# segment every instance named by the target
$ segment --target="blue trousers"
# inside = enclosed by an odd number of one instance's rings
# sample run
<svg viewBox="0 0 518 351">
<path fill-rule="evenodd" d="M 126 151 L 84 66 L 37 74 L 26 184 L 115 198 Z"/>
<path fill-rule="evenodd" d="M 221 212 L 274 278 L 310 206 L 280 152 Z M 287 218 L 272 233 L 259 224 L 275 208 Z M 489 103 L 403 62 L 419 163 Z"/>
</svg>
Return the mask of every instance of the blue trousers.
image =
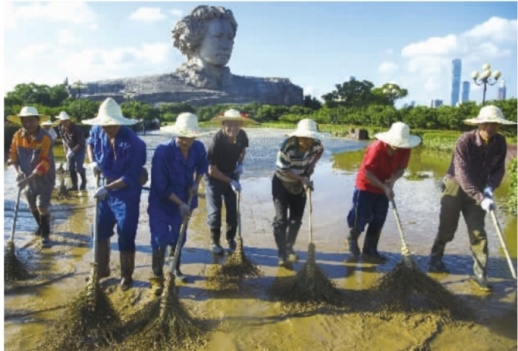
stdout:
<svg viewBox="0 0 518 351">
<path fill-rule="evenodd" d="M 213 240 L 219 242 L 221 227 L 221 211 L 223 202 L 224 200 L 226 211 L 226 224 L 227 226 L 226 239 L 231 240 L 235 238 L 237 227 L 237 204 L 236 195 L 229 184 L 211 177 L 206 177 L 206 198 L 208 218 L 207 219 L 207 223 L 210 229 Z"/>
<path fill-rule="evenodd" d="M 110 191 L 106 199 L 99 203 L 98 214 L 99 221 L 98 226 L 98 240 L 101 241 L 111 238 L 114 234 L 114 230 L 115 224 L 117 229 L 119 250 L 122 252 L 136 252 L 135 240 L 139 217 L 139 205 L 140 203 L 141 187 L 132 189 L 121 189 Z"/>
<path fill-rule="evenodd" d="M 81 150 L 74 154 L 74 156 L 69 160 L 67 160 L 67 163 L 69 172 L 77 172 L 81 173 L 85 171 L 84 164 L 85 152 L 85 148 L 82 148 Z"/>
<path fill-rule="evenodd" d="M 148 211 L 149 215 L 149 221 L 151 236 L 151 244 L 153 251 L 155 251 L 164 248 L 168 245 L 176 246 L 178 241 L 182 220 L 180 213 L 167 216 L 162 213 L 154 211 L 151 207 Z M 187 230 L 182 241 L 181 246 L 185 244 L 187 236 Z"/>
<path fill-rule="evenodd" d="M 374 232 L 378 231 L 382 229 L 386 219 L 388 211 L 389 203 L 387 196 L 384 194 L 375 193 L 367 191 L 363 191 L 355 188 L 353 195 L 353 202 L 352 207 L 348 214 L 347 219 L 349 228 L 354 228 L 360 233 L 364 231 L 366 225 L 369 224 L 369 231 Z"/>
</svg>

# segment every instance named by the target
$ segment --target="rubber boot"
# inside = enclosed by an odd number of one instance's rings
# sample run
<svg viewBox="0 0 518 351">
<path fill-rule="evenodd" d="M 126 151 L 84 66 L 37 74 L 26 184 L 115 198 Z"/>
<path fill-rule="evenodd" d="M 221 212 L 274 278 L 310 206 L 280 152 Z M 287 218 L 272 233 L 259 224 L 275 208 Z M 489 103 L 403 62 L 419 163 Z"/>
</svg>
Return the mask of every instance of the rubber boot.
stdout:
<svg viewBox="0 0 518 351">
<path fill-rule="evenodd" d="M 72 185 L 66 189 L 69 191 L 77 191 L 78 189 L 78 180 L 77 173 L 75 172 L 70 172 L 70 176 Z"/>
<path fill-rule="evenodd" d="M 220 244 L 220 238 L 221 234 L 220 230 L 211 230 L 211 239 L 212 249 L 212 253 L 217 255 L 221 255 L 225 252 L 224 251 Z"/>
<path fill-rule="evenodd" d="M 301 222 L 299 222 L 291 221 L 288 227 L 288 232 L 286 242 L 286 251 L 287 259 L 292 262 L 297 261 L 298 259 L 298 255 L 294 252 L 294 247 L 296 240 L 301 224 Z"/>
<path fill-rule="evenodd" d="M 161 248 L 153 251 L 152 256 L 152 266 L 153 276 L 150 280 L 151 287 L 155 296 L 159 296 L 163 293 L 164 284 L 163 267 L 165 259 L 165 248 Z"/>
<path fill-rule="evenodd" d="M 125 291 L 132 287 L 132 275 L 134 271 L 135 263 L 135 252 L 120 252 L 121 277 L 121 290 Z"/>
<path fill-rule="evenodd" d="M 233 253 L 235 250 L 237 246 L 235 239 L 236 234 L 237 230 L 237 226 L 228 226 L 228 228 L 226 234 L 226 241 L 228 249 L 229 249 L 229 253 Z"/>
<path fill-rule="evenodd" d="M 430 256 L 428 264 L 429 265 L 428 270 L 429 272 L 438 273 L 449 273 L 449 272 L 442 260 L 446 244 L 442 243 L 437 240 L 435 240 L 431 250 Z"/>
<path fill-rule="evenodd" d="M 350 253 L 355 257 L 361 256 L 360 255 L 360 250 L 358 244 L 358 239 L 361 234 L 361 232 L 354 228 L 350 228 L 349 236 L 347 238 L 348 245 Z"/>
<path fill-rule="evenodd" d="M 488 292 L 492 289 L 487 280 L 486 274 L 487 270 L 486 267 L 484 267 L 477 262 L 475 261 L 473 268 L 474 276 L 473 282 L 482 290 L 486 292 Z"/>
<path fill-rule="evenodd" d="M 39 211 L 36 210 L 31 212 L 34 217 L 38 226 L 36 230 L 33 234 L 37 236 L 41 236 L 41 221 Z"/>
<path fill-rule="evenodd" d="M 97 250 L 96 254 L 97 254 L 96 260 L 98 269 L 98 275 L 99 279 L 101 278 L 105 278 L 110 276 L 110 239 L 105 239 L 107 240 L 98 241 L 97 246 Z"/>
<path fill-rule="evenodd" d="M 86 172 L 83 170 L 84 171 L 80 172 L 79 173 L 81 180 L 81 182 L 79 190 L 83 191 L 86 190 L 86 186 L 87 182 L 86 177 Z"/>
<path fill-rule="evenodd" d="M 369 262 L 376 263 L 383 263 L 387 260 L 385 256 L 379 254 L 377 247 L 381 233 L 381 230 L 372 230 L 369 228 L 366 233 L 362 254 Z"/>
<path fill-rule="evenodd" d="M 41 231 L 41 247 L 44 248 L 49 248 L 51 247 L 50 236 L 50 215 L 48 214 L 46 215 L 41 215 L 40 217 Z"/>
<path fill-rule="evenodd" d="M 187 281 L 187 277 L 184 275 L 183 274 L 180 269 L 181 261 L 182 251 L 180 248 L 180 252 L 178 254 L 178 260 L 175 266 L 174 272 L 175 278 L 184 283 Z M 174 252 L 176 248 L 174 246 L 172 249 L 172 252 Z"/>
<path fill-rule="evenodd" d="M 279 266 L 286 266 L 287 262 L 286 247 L 286 235 L 285 230 L 281 230 L 280 228 L 274 228 L 274 236 L 275 240 L 278 250 L 278 262 Z"/>
</svg>

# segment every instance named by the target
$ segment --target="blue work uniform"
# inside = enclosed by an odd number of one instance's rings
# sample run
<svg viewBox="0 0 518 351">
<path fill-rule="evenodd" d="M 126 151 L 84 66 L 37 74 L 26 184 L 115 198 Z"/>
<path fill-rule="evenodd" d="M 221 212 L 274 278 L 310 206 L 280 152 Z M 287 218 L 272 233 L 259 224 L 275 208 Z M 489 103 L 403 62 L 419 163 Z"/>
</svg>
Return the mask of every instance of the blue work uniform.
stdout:
<svg viewBox="0 0 518 351">
<path fill-rule="evenodd" d="M 187 159 L 183 154 L 175 139 L 174 139 L 157 146 L 152 159 L 151 176 L 151 183 L 148 209 L 151 237 L 151 244 L 154 251 L 169 245 L 176 246 L 178 240 L 182 218 L 179 208 L 175 203 L 168 199 L 173 193 L 184 202 L 188 202 L 189 191 L 194 183 L 195 175 L 204 175 L 208 170 L 208 163 L 206 150 L 202 142 L 195 140 L 189 148 Z M 194 196 L 191 203 L 191 210 L 198 207 L 198 197 Z M 186 234 L 181 244 L 184 245 L 186 238 Z"/>
<path fill-rule="evenodd" d="M 129 128 L 122 125 L 115 138 L 115 142 L 112 146 L 106 133 L 100 127 L 96 126 L 90 130 L 90 136 L 87 141 L 92 147 L 94 161 L 99 165 L 105 182 L 108 183 L 121 178 L 126 185 L 124 188 L 108 190 L 108 196 L 99 203 L 98 214 L 99 221 L 98 226 L 98 240 L 102 241 L 110 238 L 114 233 L 113 227 L 117 225 L 119 251 L 135 252 L 135 239 L 139 216 L 139 206 L 142 187 L 139 181 L 142 169 L 146 161 L 146 144 Z"/>
</svg>

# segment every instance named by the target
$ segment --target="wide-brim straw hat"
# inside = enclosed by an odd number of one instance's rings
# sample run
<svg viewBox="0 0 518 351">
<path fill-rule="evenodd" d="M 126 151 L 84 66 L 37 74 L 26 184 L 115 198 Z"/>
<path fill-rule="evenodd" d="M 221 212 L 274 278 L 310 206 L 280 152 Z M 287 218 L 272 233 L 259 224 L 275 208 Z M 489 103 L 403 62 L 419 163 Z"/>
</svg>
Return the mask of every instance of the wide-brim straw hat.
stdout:
<svg viewBox="0 0 518 351">
<path fill-rule="evenodd" d="M 190 138 L 195 138 L 202 135 L 207 134 L 201 130 L 198 125 L 198 118 L 196 114 L 186 112 L 178 115 L 174 125 L 165 126 L 160 128 L 160 131 L 173 134 L 174 136 Z"/>
<path fill-rule="evenodd" d="M 55 126 L 56 124 L 56 122 L 54 122 L 49 119 L 50 120 L 45 121 L 39 124 L 42 126 Z"/>
<path fill-rule="evenodd" d="M 510 121 L 505 119 L 501 109 L 497 107 L 492 105 L 488 105 L 481 108 L 477 117 L 469 119 L 464 120 L 464 124 L 475 125 L 486 123 L 496 123 L 506 125 L 511 125 L 516 124 L 516 122 Z"/>
<path fill-rule="evenodd" d="M 247 113 L 242 113 L 239 111 L 235 109 L 230 109 L 226 111 L 225 111 L 223 115 L 218 116 L 212 119 L 211 121 L 217 123 L 221 123 L 230 121 L 234 121 L 241 122 L 244 124 L 253 124 L 257 123 L 257 122 L 249 117 Z"/>
<path fill-rule="evenodd" d="M 70 120 L 71 120 L 71 118 L 65 111 L 61 111 L 58 116 L 55 116 L 55 117 L 57 121 L 55 122 L 59 123 L 63 121 Z"/>
<path fill-rule="evenodd" d="M 83 124 L 92 125 L 106 126 L 119 125 L 133 125 L 139 122 L 134 119 L 130 119 L 123 116 L 122 111 L 119 105 L 113 98 L 106 98 L 102 103 L 99 108 L 98 114 L 95 118 L 81 121 Z"/>
<path fill-rule="evenodd" d="M 413 148 L 421 143 L 421 138 L 415 135 L 410 135 L 409 131 L 409 127 L 407 124 L 400 122 L 394 122 L 389 131 L 385 132 L 378 133 L 374 135 L 375 138 L 382 141 L 391 146 L 399 148 Z"/>
<path fill-rule="evenodd" d="M 21 118 L 26 117 L 39 117 L 39 119 L 40 123 L 50 119 L 50 116 L 41 114 L 39 114 L 36 108 L 31 106 L 26 106 L 24 107 L 23 107 L 18 115 L 11 115 L 7 116 L 7 120 L 13 123 L 21 125 Z"/>
<path fill-rule="evenodd" d="M 318 125 L 314 120 L 310 119 L 303 119 L 298 122 L 296 130 L 293 132 L 286 135 L 291 136 L 310 138 L 320 140 L 324 138 L 324 135 L 318 131 Z"/>
</svg>

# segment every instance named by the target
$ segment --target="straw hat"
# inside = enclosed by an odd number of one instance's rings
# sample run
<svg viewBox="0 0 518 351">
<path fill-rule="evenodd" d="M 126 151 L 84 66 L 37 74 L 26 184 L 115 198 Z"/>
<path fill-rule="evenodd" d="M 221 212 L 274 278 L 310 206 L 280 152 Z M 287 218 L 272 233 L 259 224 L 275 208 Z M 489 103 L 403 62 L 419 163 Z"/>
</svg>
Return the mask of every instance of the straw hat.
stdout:
<svg viewBox="0 0 518 351">
<path fill-rule="evenodd" d="M 49 119 L 50 117 L 51 116 L 40 114 L 39 114 L 36 108 L 31 106 L 27 106 L 23 107 L 18 115 L 8 115 L 7 120 L 13 123 L 21 125 L 21 118 L 24 117 L 39 117 L 39 122 L 43 122 Z"/>
<path fill-rule="evenodd" d="M 510 121 L 505 119 L 501 109 L 497 107 L 492 105 L 488 105 L 481 108 L 477 117 L 469 119 L 464 120 L 464 124 L 475 125 L 485 123 L 496 123 L 500 124 L 509 125 L 516 124 L 516 122 Z"/>
<path fill-rule="evenodd" d="M 296 130 L 287 136 L 307 137 L 305 138 L 319 139 L 319 140 L 324 138 L 324 135 L 318 131 L 318 127 L 316 122 L 311 119 L 303 119 L 298 122 Z"/>
<path fill-rule="evenodd" d="M 55 122 L 50 121 L 52 120 L 49 120 L 45 121 L 39 124 L 42 126 L 54 126 L 55 124 Z"/>
<path fill-rule="evenodd" d="M 55 116 L 57 120 L 58 123 L 63 122 L 61 121 L 71 120 L 70 116 L 64 111 L 61 111 L 59 115 L 57 116 Z"/>
<path fill-rule="evenodd" d="M 201 131 L 198 125 L 198 117 L 194 114 L 185 112 L 178 115 L 174 125 L 167 126 L 160 128 L 161 131 L 174 134 L 176 136 L 190 138 L 194 138 L 201 135 L 206 134 Z"/>
<path fill-rule="evenodd" d="M 98 114 L 95 118 L 81 121 L 83 124 L 104 126 L 121 125 L 132 125 L 138 123 L 138 121 L 134 119 L 130 119 L 123 116 L 120 106 L 117 103 L 113 98 L 106 98 L 102 103 L 99 108 Z"/>
<path fill-rule="evenodd" d="M 235 109 L 230 109 L 226 111 L 222 114 L 224 115 L 215 117 L 212 121 L 222 123 L 228 121 L 236 121 L 246 123 L 257 123 L 246 114 L 239 111 Z"/>
<path fill-rule="evenodd" d="M 410 135 L 409 131 L 409 127 L 407 124 L 400 122 L 394 122 L 388 132 L 378 133 L 374 135 L 375 138 L 384 142 L 394 147 L 401 148 L 412 148 L 416 146 L 421 143 L 421 138 L 414 135 Z"/>
</svg>

